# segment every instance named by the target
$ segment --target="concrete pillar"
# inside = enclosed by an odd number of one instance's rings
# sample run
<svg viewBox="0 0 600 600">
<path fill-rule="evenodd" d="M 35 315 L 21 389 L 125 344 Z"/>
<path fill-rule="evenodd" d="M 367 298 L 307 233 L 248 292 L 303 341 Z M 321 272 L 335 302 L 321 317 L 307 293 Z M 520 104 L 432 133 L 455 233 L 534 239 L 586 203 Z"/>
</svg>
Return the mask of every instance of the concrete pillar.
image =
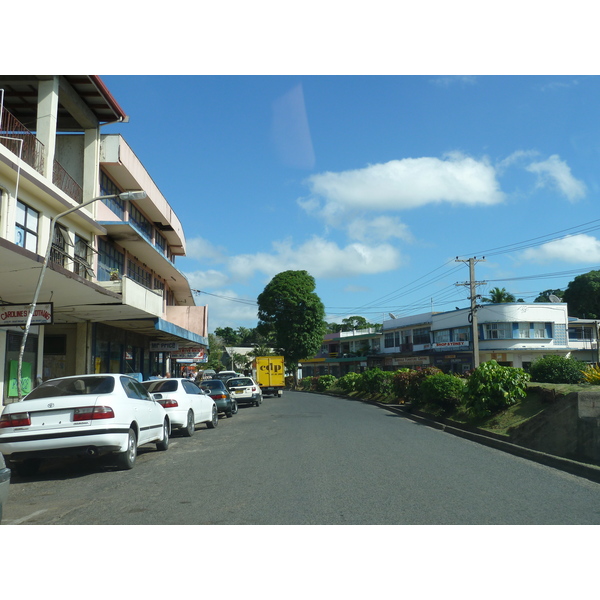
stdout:
<svg viewBox="0 0 600 600">
<path fill-rule="evenodd" d="M 100 127 L 90 129 L 86 129 L 84 133 L 83 179 L 83 196 L 84 202 L 99 195 L 99 167 L 100 145 Z M 89 208 L 96 214 L 96 203 Z"/>
<path fill-rule="evenodd" d="M 44 146 L 45 151 L 44 162 L 44 175 L 47 179 L 52 180 L 53 167 L 55 155 L 58 110 L 59 98 L 59 79 L 57 75 L 49 79 L 40 80 L 38 87 L 38 102 L 37 113 L 36 136 Z"/>
<path fill-rule="evenodd" d="M 83 323 L 77 323 L 76 328 L 77 332 L 76 339 L 75 370 L 75 374 L 85 374 L 95 372 L 92 368 L 91 359 L 92 329 L 91 322 L 85 322 Z"/>
</svg>

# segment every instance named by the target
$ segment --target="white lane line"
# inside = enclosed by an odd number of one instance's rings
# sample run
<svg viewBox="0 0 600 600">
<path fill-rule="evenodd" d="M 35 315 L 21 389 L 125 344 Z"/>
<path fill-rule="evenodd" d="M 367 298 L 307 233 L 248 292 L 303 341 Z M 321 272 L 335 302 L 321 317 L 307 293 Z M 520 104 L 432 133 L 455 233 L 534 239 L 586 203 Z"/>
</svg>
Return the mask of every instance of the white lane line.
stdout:
<svg viewBox="0 0 600 600">
<path fill-rule="evenodd" d="M 32 518 L 45 512 L 49 509 L 42 509 L 22 518 L 11 521 L 9 521 L 5 520 L 5 524 L 10 525 L 17 525 L 22 523 Z"/>
</svg>

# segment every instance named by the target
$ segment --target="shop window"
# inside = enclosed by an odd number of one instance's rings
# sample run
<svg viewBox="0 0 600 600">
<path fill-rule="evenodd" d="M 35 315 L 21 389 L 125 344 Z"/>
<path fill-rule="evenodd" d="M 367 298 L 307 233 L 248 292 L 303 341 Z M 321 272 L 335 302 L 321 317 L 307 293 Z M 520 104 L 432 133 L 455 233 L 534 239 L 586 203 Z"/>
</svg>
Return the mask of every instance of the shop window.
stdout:
<svg viewBox="0 0 600 600">
<path fill-rule="evenodd" d="M 26 205 L 22 201 L 17 201 L 17 207 L 15 229 L 15 244 L 33 252 L 37 252 L 37 248 L 39 225 L 39 212 Z"/>
</svg>

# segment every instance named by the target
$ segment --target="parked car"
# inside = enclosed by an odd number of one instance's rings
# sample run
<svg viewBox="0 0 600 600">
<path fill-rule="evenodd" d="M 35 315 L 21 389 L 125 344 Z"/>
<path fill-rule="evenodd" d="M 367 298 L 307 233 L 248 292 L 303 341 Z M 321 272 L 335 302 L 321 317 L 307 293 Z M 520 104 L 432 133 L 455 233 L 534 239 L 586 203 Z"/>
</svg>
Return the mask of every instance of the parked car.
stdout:
<svg viewBox="0 0 600 600">
<path fill-rule="evenodd" d="M 249 377 L 240 377 L 236 378 L 227 379 L 226 386 L 232 396 L 238 404 L 251 404 L 254 406 L 259 406 L 262 402 L 263 398 L 261 389 L 253 379 Z"/>
<path fill-rule="evenodd" d="M 231 395 L 222 381 L 217 379 L 203 381 L 201 384 L 202 389 L 215 401 L 219 412 L 225 413 L 227 417 L 231 417 L 238 412 L 238 406 L 236 401 L 232 399 Z"/>
<path fill-rule="evenodd" d="M 216 379 L 220 380 L 225 383 L 227 380 L 233 377 L 237 377 L 241 375 L 235 371 L 220 371 L 220 372 L 214 375 L 212 379 Z"/>
<path fill-rule="evenodd" d="M 142 384 L 155 400 L 164 407 L 170 418 L 171 428 L 181 430 L 184 436 L 191 437 L 195 430 L 196 426 L 206 422 L 207 428 L 215 428 L 218 423 L 218 410 L 214 400 L 190 380 L 183 378 L 164 379 L 144 381 Z"/>
<path fill-rule="evenodd" d="M 2 454 L 0 454 L 0 524 L 2 520 L 3 508 L 6 503 L 8 495 L 11 474 L 11 470 L 6 467 L 4 458 Z"/>
<path fill-rule="evenodd" d="M 115 454 L 118 467 L 125 469 L 132 469 L 136 460 L 138 447 L 150 443 L 156 443 L 157 450 L 166 451 L 169 445 L 170 419 L 164 408 L 152 398 L 141 383 L 129 376 L 121 374 L 92 374 L 58 378 L 44 382 L 27 395 L 22 401 L 9 404 L 5 407 L 0 418 L 0 451 L 14 470 L 21 475 L 35 474 L 43 459 L 67 456 L 100 456 L 110 454 Z"/>
</svg>

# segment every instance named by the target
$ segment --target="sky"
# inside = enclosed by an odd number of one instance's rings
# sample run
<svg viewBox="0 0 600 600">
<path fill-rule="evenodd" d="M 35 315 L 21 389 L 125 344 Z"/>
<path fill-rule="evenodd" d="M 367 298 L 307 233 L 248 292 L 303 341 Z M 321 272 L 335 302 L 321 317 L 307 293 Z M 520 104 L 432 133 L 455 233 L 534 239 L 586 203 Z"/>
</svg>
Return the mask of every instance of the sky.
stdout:
<svg viewBox="0 0 600 600">
<path fill-rule="evenodd" d="M 196 304 L 209 306 L 209 328 L 257 326 L 257 297 L 275 274 L 287 270 L 306 270 L 315 278 L 316 290 L 332 323 L 356 314 L 375 324 L 391 317 L 468 307 L 468 258 L 476 258 L 477 293 L 485 296 L 491 288 L 500 287 L 530 303 L 545 289 L 564 289 L 575 276 L 600 267 L 599 163 L 600 159 L 599 76 L 588 75 L 100 75 L 131 121 L 106 127 L 102 131 L 122 133 L 184 225 L 188 254 L 175 262 L 197 292 Z"/>
</svg>

